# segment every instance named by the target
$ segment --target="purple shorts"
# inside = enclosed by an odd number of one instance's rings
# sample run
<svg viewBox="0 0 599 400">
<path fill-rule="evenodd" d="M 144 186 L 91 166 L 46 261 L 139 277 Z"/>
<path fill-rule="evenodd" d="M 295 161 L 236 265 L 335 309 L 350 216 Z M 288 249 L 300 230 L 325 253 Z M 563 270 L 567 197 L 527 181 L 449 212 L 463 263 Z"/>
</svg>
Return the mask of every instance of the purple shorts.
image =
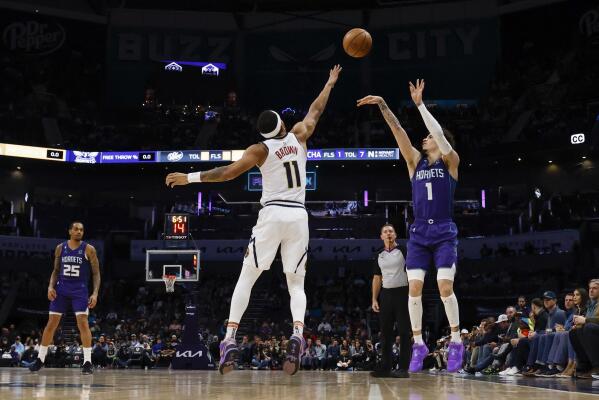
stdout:
<svg viewBox="0 0 599 400">
<path fill-rule="evenodd" d="M 427 221 L 415 221 L 410 227 L 410 236 L 407 245 L 407 252 L 406 269 L 420 269 L 428 271 L 433 263 L 436 268 L 450 268 L 457 263 L 457 247 L 458 243 L 457 236 L 458 230 L 454 222 L 450 221 L 442 221 L 430 223 Z"/>
<path fill-rule="evenodd" d="M 64 314 L 71 308 L 74 313 L 79 314 L 88 312 L 88 289 L 86 285 L 80 283 L 74 284 L 66 284 L 62 282 L 58 282 L 56 286 L 57 297 L 52 301 L 50 303 L 49 311 L 52 313 Z"/>
</svg>

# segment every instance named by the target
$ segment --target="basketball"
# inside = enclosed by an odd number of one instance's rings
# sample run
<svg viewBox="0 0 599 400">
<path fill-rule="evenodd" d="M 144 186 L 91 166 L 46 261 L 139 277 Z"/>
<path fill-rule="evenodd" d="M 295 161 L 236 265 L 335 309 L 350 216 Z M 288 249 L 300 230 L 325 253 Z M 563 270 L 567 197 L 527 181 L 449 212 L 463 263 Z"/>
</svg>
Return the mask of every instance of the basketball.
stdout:
<svg viewBox="0 0 599 400">
<path fill-rule="evenodd" d="M 346 53 L 350 56 L 356 58 L 361 58 L 366 56 L 370 52 L 372 45 L 372 38 L 369 32 L 363 29 L 359 28 L 353 28 L 346 33 L 343 39 L 343 47 Z"/>
</svg>

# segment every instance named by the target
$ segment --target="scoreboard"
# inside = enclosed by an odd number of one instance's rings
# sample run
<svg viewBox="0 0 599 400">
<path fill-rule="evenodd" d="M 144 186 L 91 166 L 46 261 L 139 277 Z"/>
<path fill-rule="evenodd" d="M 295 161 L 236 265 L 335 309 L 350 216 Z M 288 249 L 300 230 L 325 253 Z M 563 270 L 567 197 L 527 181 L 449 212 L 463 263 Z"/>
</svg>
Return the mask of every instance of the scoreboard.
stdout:
<svg viewBox="0 0 599 400">
<path fill-rule="evenodd" d="M 113 151 L 85 151 L 26 146 L 0 143 L 0 156 L 18 157 L 84 164 L 125 164 L 148 163 L 191 163 L 214 162 L 231 162 L 239 160 L 243 156 L 244 150 L 182 150 L 160 151 L 146 150 L 117 152 Z M 400 158 L 399 148 L 337 148 L 335 149 L 307 149 L 308 161 L 363 161 L 396 160 Z"/>
</svg>

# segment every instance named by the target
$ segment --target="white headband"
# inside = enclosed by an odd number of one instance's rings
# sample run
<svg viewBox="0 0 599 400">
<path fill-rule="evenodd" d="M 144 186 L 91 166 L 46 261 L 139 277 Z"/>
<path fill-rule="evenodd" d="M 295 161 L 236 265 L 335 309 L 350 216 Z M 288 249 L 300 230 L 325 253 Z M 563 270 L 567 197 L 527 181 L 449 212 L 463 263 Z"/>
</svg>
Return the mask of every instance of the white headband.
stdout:
<svg viewBox="0 0 599 400">
<path fill-rule="evenodd" d="M 275 137 L 279 132 L 281 127 L 282 122 L 281 118 L 277 112 L 270 110 L 276 115 L 277 119 L 277 123 L 274 129 L 270 132 L 266 133 L 260 132 L 261 135 L 267 139 Z"/>
</svg>

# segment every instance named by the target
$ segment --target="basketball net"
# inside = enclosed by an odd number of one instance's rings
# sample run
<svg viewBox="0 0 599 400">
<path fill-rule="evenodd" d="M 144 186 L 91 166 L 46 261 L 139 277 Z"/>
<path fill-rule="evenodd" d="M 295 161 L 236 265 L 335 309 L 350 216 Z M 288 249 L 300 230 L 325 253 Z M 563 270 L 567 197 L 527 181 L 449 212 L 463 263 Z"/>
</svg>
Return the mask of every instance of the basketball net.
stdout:
<svg viewBox="0 0 599 400">
<path fill-rule="evenodd" d="M 176 276 L 177 275 L 163 275 L 163 280 L 165 284 L 167 294 L 168 293 L 173 293 L 175 288 Z"/>
</svg>

